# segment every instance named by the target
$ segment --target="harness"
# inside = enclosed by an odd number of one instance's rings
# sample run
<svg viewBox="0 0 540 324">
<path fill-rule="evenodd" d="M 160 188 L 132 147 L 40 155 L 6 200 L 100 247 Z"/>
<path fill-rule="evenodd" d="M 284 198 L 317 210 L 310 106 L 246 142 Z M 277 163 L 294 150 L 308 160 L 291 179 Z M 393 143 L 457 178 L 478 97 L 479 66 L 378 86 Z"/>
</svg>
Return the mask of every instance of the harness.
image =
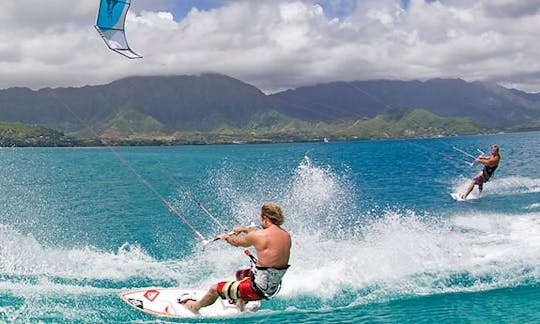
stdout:
<svg viewBox="0 0 540 324">
<path fill-rule="evenodd" d="M 491 176 L 492 176 L 496 169 L 497 169 L 498 165 L 492 166 L 485 165 L 483 169 L 483 174 L 486 181 L 488 181 Z"/>
<path fill-rule="evenodd" d="M 278 293 L 281 287 L 281 280 L 284 275 L 289 267 L 289 264 L 285 267 L 281 268 L 271 267 L 266 267 L 256 266 L 257 260 L 250 252 L 247 248 L 244 252 L 250 259 L 251 266 L 250 277 L 251 286 L 253 289 L 261 298 L 268 299 Z"/>
<path fill-rule="evenodd" d="M 251 275 L 251 280 L 252 286 L 257 293 L 263 298 L 268 299 L 274 295 L 278 293 L 281 287 L 281 280 L 287 270 L 289 266 L 284 268 L 262 267 L 255 267 Z"/>
</svg>

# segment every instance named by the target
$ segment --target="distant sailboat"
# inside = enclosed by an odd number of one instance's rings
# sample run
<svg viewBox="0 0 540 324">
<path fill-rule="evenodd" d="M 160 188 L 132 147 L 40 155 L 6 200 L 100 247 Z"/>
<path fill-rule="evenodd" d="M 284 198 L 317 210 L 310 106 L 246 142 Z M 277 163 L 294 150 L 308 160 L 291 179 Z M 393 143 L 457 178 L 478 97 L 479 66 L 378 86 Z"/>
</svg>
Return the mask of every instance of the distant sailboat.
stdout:
<svg viewBox="0 0 540 324">
<path fill-rule="evenodd" d="M 323 141 L 325 142 L 323 143 L 328 143 L 329 141 L 327 137 L 324 137 Z"/>
</svg>

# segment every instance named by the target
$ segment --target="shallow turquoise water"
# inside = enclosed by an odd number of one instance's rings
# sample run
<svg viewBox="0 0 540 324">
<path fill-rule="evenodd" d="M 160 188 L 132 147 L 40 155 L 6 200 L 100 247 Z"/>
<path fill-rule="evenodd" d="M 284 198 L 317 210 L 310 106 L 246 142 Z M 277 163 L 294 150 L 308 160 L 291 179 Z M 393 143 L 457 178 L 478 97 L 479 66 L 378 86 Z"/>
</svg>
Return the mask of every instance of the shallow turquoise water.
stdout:
<svg viewBox="0 0 540 324">
<path fill-rule="evenodd" d="M 189 322 L 295 323 L 302 322 L 363 322 L 386 323 L 414 322 L 517 323 L 536 321 L 540 316 L 540 179 L 537 171 L 540 166 L 540 132 L 399 141 L 375 141 L 247 145 L 115 148 L 0 148 L 0 322 L 165 322 L 138 312 L 121 302 L 117 296 L 121 290 L 150 286 L 206 287 L 218 280 L 231 277 L 235 269 L 249 265 L 242 252 L 219 241 L 203 247 L 197 233 L 209 238 L 232 226 L 256 221 L 260 205 L 269 199 L 282 205 L 287 218 L 285 226 L 293 235 L 292 267 L 285 277 L 281 292 L 257 313 L 231 318 L 185 320 Z M 487 151 L 493 142 L 501 145 L 502 162 L 492 181 L 486 184 L 483 198 L 457 204 L 448 194 L 463 191 L 480 166 L 467 166 L 467 157 L 455 150 L 453 146 L 477 155 L 477 149 Z M 217 219 L 213 220 L 196 205 L 201 201 Z M 170 211 L 165 202 L 170 203 L 180 214 Z"/>
</svg>

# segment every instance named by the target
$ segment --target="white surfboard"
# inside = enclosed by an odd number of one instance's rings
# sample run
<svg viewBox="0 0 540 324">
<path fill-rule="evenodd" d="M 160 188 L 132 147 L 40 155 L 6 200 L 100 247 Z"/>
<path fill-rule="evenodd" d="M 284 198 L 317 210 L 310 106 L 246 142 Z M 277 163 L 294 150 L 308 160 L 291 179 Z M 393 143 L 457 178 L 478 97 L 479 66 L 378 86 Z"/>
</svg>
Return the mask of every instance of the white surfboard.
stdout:
<svg viewBox="0 0 540 324">
<path fill-rule="evenodd" d="M 140 311 L 156 316 L 160 316 L 182 318 L 202 316 L 207 317 L 220 317 L 238 315 L 240 313 L 235 304 L 231 304 L 229 301 L 218 298 L 215 303 L 200 310 L 200 315 L 197 315 L 188 310 L 181 304 L 177 301 L 187 298 L 191 298 L 197 300 L 201 299 L 207 291 L 206 289 L 189 289 L 167 288 L 143 288 L 136 290 L 126 291 L 119 294 L 120 298 L 129 305 Z M 260 301 L 252 301 L 245 304 L 245 312 L 253 312 L 258 310 L 260 306 Z"/>
<path fill-rule="evenodd" d="M 465 199 L 461 198 L 461 194 L 459 193 L 450 193 L 450 196 L 456 201 L 460 202 L 465 201 L 469 201 L 479 199 L 480 197 L 472 195 L 470 195 L 466 198 Z"/>
</svg>

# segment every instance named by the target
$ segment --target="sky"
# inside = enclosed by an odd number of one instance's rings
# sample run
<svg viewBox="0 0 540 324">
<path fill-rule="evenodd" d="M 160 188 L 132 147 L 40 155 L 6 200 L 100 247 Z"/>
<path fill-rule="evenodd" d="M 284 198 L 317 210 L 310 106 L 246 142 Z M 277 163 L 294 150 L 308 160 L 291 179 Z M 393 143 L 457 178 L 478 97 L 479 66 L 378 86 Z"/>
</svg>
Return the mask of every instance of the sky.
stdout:
<svg viewBox="0 0 540 324">
<path fill-rule="evenodd" d="M 144 58 L 131 60 L 109 50 L 94 28 L 100 0 L 47 0 L 47 6 L 40 0 L 0 0 L 0 88 L 27 87 L 34 89 L 105 84 L 129 76 L 162 75 L 196 75 L 202 73 L 221 73 L 253 85 L 267 93 L 327 82 L 382 79 L 399 80 L 426 80 L 434 78 L 460 78 L 467 81 L 487 81 L 533 93 L 540 92 L 540 0 L 265 0 L 133 0 L 125 25 L 127 38 L 131 48 Z"/>
</svg>

